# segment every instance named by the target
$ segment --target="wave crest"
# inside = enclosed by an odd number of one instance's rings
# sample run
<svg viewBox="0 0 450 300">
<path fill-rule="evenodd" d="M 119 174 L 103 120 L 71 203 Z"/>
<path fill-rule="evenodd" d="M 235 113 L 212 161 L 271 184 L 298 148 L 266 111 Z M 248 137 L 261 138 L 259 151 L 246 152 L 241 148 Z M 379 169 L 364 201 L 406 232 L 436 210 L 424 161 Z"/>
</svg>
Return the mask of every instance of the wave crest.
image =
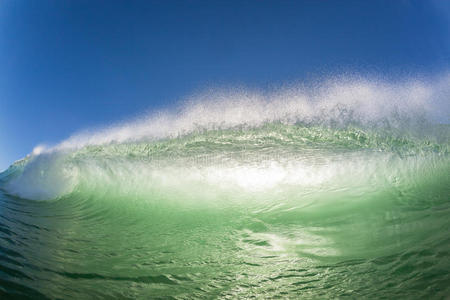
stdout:
<svg viewBox="0 0 450 300">
<path fill-rule="evenodd" d="M 91 132 L 80 133 L 50 148 L 39 146 L 22 162 L 13 166 L 1 176 L 8 192 L 30 199 L 53 199 L 77 191 L 113 190 L 119 194 L 136 193 L 148 194 L 163 190 L 167 193 L 176 190 L 183 194 L 193 186 L 206 190 L 208 186 L 217 193 L 217 188 L 230 189 L 238 188 L 252 192 L 274 188 L 288 190 L 321 186 L 330 189 L 343 184 L 342 178 L 350 178 L 343 186 L 355 181 L 362 185 L 385 184 L 387 178 L 397 178 L 406 172 L 410 175 L 417 171 L 419 165 L 435 166 L 436 156 L 447 159 L 449 130 L 448 125 L 435 125 L 437 104 L 440 112 L 448 110 L 441 100 L 446 96 L 445 83 L 450 83 L 450 75 L 430 84 L 419 81 L 408 81 L 393 83 L 365 80 L 331 80 L 319 85 L 285 88 L 269 94 L 239 90 L 204 93 L 191 98 L 174 111 L 161 112 L 130 122 Z M 415 159 L 401 160 L 411 155 Z M 193 197 L 200 198 L 197 192 Z M 383 174 L 378 168 L 385 169 Z"/>
</svg>

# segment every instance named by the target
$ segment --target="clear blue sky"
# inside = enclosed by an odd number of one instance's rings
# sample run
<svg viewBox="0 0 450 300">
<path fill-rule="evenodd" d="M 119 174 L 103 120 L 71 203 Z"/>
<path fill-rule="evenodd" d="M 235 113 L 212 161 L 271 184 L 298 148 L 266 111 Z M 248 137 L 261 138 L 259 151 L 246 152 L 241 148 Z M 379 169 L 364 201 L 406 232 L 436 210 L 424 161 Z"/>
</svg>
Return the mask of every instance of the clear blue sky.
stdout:
<svg viewBox="0 0 450 300">
<path fill-rule="evenodd" d="M 39 143 L 54 143 L 79 130 L 127 119 L 147 111 L 169 106 L 192 93 L 211 86 L 234 85 L 266 88 L 276 84 L 339 72 L 373 73 L 394 76 L 401 74 L 431 74 L 448 70 L 450 63 L 450 1 L 441 0 L 431 1 L 231 1 L 43 1 L 2 0 L 0 4 L 0 170 L 30 152 Z"/>
</svg>

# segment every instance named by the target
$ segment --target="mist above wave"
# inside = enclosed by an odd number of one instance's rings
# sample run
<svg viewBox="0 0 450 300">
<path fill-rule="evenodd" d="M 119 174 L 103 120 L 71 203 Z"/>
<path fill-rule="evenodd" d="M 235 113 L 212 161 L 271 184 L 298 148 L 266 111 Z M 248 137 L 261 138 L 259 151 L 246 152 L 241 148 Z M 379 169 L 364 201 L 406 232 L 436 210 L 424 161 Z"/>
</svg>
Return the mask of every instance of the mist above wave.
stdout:
<svg viewBox="0 0 450 300">
<path fill-rule="evenodd" d="M 298 84 L 268 92 L 264 92 L 241 89 L 208 91 L 189 98 L 172 111 L 161 111 L 144 116 L 133 121 L 126 122 L 92 131 L 85 131 L 74 135 L 53 147 L 37 147 L 33 152 L 37 154 L 46 151 L 80 148 L 89 145 L 100 145 L 174 137 L 200 130 L 223 129 L 238 127 L 257 127 L 266 123 L 277 122 L 285 124 L 323 124 L 333 126 L 343 126 L 354 123 L 364 126 L 383 126 L 391 128 L 399 128 L 415 125 L 422 126 L 424 121 L 448 122 L 449 114 L 450 74 L 431 80 L 406 80 L 395 82 L 390 82 L 377 79 L 351 78 L 340 77 L 309 85 Z"/>
</svg>

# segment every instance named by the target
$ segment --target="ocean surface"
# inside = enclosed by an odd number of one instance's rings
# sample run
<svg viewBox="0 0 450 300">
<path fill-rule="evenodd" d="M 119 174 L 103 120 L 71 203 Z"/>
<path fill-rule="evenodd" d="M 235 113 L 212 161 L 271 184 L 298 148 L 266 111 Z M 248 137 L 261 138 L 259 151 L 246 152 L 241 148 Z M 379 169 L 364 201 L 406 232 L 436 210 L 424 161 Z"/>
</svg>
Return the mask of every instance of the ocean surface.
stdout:
<svg viewBox="0 0 450 300">
<path fill-rule="evenodd" d="M 393 83 L 354 80 L 326 82 L 316 87 L 292 87 L 268 94 L 245 91 L 205 93 L 187 101 L 176 108 L 112 126 L 79 133 L 56 145 L 41 146 L 0 174 L 0 299 L 182 299 L 241 298 L 324 299 L 346 298 L 363 299 L 448 299 L 450 295 L 450 192 L 449 125 L 433 121 L 433 113 L 449 112 L 441 100 L 435 107 L 436 87 L 418 82 Z"/>
</svg>

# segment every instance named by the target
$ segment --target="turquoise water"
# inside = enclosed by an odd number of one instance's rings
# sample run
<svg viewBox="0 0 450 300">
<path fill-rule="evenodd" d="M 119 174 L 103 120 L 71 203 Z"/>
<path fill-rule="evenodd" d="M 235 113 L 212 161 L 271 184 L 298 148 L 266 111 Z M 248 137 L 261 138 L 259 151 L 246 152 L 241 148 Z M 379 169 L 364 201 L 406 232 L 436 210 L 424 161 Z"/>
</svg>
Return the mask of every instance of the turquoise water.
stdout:
<svg viewBox="0 0 450 300">
<path fill-rule="evenodd" d="M 232 122 L 210 124 L 210 120 L 197 119 L 197 124 L 185 132 L 163 135 L 165 122 L 186 129 L 185 114 L 148 121 L 76 136 L 52 148 L 39 148 L 0 175 L 0 295 L 5 298 L 95 299 L 100 298 L 171 298 L 176 299 L 209 298 L 339 298 L 440 299 L 450 296 L 450 243 L 449 126 L 432 124 L 416 116 L 412 121 L 400 113 L 386 114 L 371 119 L 353 107 L 335 106 L 316 116 L 292 118 L 281 112 L 279 117 L 267 118 L 251 114 L 262 103 L 232 105 L 218 110 L 226 120 L 230 111 L 236 116 L 236 107 L 241 108 L 242 116 Z M 209 106 L 202 106 L 204 114 L 216 116 Z M 153 138 L 145 131 L 149 121 L 153 126 Z"/>
</svg>

